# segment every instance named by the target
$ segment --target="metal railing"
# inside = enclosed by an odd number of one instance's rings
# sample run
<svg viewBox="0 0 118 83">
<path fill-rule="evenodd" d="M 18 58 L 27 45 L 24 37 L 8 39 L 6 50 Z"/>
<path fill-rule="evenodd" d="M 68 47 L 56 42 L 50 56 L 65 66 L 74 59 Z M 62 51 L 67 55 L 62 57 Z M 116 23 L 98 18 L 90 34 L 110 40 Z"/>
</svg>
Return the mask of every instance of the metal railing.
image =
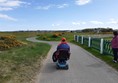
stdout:
<svg viewBox="0 0 118 83">
<path fill-rule="evenodd" d="M 102 54 L 111 55 L 113 55 L 111 45 L 111 41 L 100 38 L 98 38 L 86 37 L 82 36 L 74 35 L 74 40 L 80 44 L 82 44 L 97 50 Z"/>
</svg>

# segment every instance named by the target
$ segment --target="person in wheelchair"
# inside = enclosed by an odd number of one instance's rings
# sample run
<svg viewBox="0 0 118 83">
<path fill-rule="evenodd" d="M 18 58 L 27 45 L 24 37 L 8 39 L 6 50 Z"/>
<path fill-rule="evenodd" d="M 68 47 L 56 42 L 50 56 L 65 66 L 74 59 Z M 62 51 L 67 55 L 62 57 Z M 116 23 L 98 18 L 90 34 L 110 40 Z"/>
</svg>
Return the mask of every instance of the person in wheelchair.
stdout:
<svg viewBox="0 0 118 83">
<path fill-rule="evenodd" d="M 63 37 L 61 40 L 61 42 L 62 43 L 58 44 L 57 49 L 53 54 L 52 58 L 54 63 L 55 62 L 58 60 L 69 60 L 70 56 L 70 47 L 67 43 L 66 38 Z"/>
</svg>

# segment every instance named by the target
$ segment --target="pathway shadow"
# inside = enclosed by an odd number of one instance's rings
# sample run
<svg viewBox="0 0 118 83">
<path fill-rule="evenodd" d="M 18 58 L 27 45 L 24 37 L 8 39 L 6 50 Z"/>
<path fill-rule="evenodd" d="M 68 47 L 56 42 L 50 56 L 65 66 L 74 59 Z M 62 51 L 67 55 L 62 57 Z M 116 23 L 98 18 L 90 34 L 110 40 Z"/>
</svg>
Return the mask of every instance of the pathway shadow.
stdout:
<svg viewBox="0 0 118 83">
<path fill-rule="evenodd" d="M 54 63 L 47 63 L 44 67 L 42 71 L 42 73 L 53 73 L 53 72 L 57 71 L 56 66 L 56 64 Z"/>
</svg>

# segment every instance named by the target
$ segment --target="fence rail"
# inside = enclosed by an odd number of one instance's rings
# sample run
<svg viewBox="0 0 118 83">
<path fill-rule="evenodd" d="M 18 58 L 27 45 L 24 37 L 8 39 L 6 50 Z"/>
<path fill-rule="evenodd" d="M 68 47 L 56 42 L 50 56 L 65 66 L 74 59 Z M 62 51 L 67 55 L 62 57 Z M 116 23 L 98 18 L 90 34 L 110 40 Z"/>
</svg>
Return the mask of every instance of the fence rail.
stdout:
<svg viewBox="0 0 118 83">
<path fill-rule="evenodd" d="M 100 38 L 84 37 L 85 36 L 74 35 L 74 40 L 80 44 L 82 44 L 94 49 L 98 50 L 101 54 L 113 55 L 111 46 L 111 42 L 107 40 Z"/>
</svg>

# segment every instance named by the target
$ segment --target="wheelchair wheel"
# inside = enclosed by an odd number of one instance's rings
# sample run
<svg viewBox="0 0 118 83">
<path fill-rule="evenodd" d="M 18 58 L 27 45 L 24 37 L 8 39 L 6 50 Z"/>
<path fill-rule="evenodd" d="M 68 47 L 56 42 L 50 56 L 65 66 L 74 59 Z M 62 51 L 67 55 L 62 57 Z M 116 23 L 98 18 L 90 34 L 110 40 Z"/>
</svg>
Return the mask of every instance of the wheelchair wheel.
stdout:
<svg viewBox="0 0 118 83">
<path fill-rule="evenodd" d="M 65 69 L 68 70 L 69 68 L 68 64 L 67 66 L 66 64 Z"/>
</svg>

